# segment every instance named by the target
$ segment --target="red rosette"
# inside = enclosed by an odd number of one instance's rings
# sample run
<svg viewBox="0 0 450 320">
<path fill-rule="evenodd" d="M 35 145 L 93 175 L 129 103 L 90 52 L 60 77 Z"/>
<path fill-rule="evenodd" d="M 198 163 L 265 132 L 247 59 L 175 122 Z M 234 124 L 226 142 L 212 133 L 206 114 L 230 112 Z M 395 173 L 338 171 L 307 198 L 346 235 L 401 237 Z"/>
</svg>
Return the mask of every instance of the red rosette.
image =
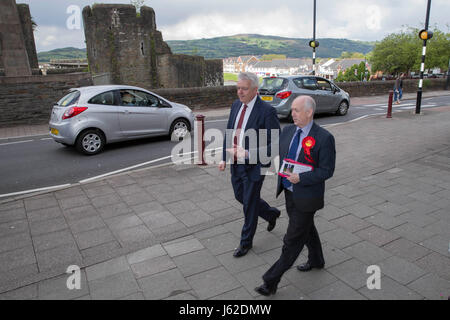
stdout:
<svg viewBox="0 0 450 320">
<path fill-rule="evenodd" d="M 308 136 L 304 138 L 302 142 L 302 147 L 304 151 L 306 160 L 312 163 L 314 163 L 314 161 L 311 156 L 311 149 L 314 147 L 316 142 L 314 138 L 310 136 Z"/>
</svg>

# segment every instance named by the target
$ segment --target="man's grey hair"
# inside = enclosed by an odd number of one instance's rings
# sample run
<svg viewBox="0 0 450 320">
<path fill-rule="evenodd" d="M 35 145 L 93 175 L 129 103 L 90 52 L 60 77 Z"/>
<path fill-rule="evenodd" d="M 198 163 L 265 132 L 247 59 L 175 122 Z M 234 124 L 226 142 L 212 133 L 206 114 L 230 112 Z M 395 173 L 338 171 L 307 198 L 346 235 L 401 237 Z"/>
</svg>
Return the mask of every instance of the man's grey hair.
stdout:
<svg viewBox="0 0 450 320">
<path fill-rule="evenodd" d="M 303 104 L 303 106 L 309 110 L 313 109 L 313 115 L 315 112 L 316 108 L 316 104 L 315 100 L 311 97 L 309 96 L 304 95 L 296 97 L 292 103 L 293 103 L 297 100 L 302 100 Z"/>
<path fill-rule="evenodd" d="M 242 72 L 238 74 L 238 80 L 249 80 L 251 83 L 251 87 L 254 88 L 258 88 L 259 86 L 259 81 L 257 75 L 253 73 L 249 72 Z"/>
</svg>

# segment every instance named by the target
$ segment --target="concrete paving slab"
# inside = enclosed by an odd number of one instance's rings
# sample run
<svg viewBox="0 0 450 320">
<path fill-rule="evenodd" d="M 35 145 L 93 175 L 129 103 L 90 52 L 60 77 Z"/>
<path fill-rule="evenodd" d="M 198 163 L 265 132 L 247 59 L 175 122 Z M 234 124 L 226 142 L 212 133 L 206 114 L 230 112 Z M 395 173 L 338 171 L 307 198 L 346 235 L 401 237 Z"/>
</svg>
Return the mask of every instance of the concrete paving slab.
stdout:
<svg viewBox="0 0 450 320">
<path fill-rule="evenodd" d="M 371 300 L 422 300 L 424 297 L 417 293 L 406 286 L 402 285 L 399 283 L 386 276 L 382 276 L 380 281 L 381 289 L 368 289 L 366 286 L 357 291 L 363 295 Z"/>
<path fill-rule="evenodd" d="M 416 265 L 404 259 L 393 256 L 379 263 L 378 264 L 381 270 L 381 274 L 385 274 L 394 280 L 401 284 L 406 285 L 418 279 L 426 274 L 426 271 L 420 268 Z"/>
<path fill-rule="evenodd" d="M 221 266 L 220 256 L 216 257 L 212 254 L 206 249 L 205 249 L 179 256 L 173 258 L 174 263 L 185 277 L 187 277 L 210 270 Z"/>
<path fill-rule="evenodd" d="M 135 278 L 138 279 L 142 278 L 162 272 L 177 268 L 174 262 L 168 255 L 164 255 L 147 260 L 131 265 L 133 272 Z"/>
<path fill-rule="evenodd" d="M 181 294 L 192 290 L 192 288 L 183 276 L 178 269 L 173 269 L 168 271 L 163 272 L 143 278 L 138 280 L 139 287 L 142 288 L 143 293 L 146 299 L 153 300 L 163 299 Z M 170 279 L 170 281 L 166 280 Z"/>
<path fill-rule="evenodd" d="M 450 296 L 450 281 L 445 280 L 433 274 L 428 274 L 420 278 L 407 285 L 410 288 L 421 295 L 430 300 L 447 300 Z"/>
<path fill-rule="evenodd" d="M 360 293 L 341 281 L 337 281 L 325 287 L 310 293 L 307 295 L 313 300 L 367 300 L 367 298 L 360 294 Z"/>
<path fill-rule="evenodd" d="M 102 278 L 91 281 L 89 281 L 90 294 L 93 300 L 110 300 L 122 298 L 141 291 L 131 271 L 125 271 L 125 272 L 114 274 L 105 278 Z"/>
</svg>

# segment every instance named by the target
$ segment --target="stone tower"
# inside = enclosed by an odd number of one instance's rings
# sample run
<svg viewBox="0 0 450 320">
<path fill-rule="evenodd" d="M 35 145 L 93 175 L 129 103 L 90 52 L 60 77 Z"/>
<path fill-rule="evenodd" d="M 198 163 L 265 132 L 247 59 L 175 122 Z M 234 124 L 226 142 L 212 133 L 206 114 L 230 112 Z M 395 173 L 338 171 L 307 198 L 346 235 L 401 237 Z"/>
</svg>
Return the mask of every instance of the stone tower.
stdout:
<svg viewBox="0 0 450 320">
<path fill-rule="evenodd" d="M 156 29 L 155 14 L 153 9 L 145 6 L 141 7 L 139 16 L 133 5 L 119 4 L 96 4 L 91 7 L 87 6 L 83 10 L 83 17 L 89 65 L 92 74 L 110 73 L 111 83 L 133 85 L 148 88 L 199 87 L 207 85 L 223 85 L 222 60 L 205 61 L 203 57 L 197 56 L 173 55 L 168 45 L 163 40 L 161 32 Z"/>
<path fill-rule="evenodd" d="M 33 33 L 29 6 L 25 4 L 16 5 L 15 0 L 2 0 L 0 3 L 0 75 L 7 76 L 29 76 L 33 74 L 39 74 L 39 69 Z"/>
</svg>

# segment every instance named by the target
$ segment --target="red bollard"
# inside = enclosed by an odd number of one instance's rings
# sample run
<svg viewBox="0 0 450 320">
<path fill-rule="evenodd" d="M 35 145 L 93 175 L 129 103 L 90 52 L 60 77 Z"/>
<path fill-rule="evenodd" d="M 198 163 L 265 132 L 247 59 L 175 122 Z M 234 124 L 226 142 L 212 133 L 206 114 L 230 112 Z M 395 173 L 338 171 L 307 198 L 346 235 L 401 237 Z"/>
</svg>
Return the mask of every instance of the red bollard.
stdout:
<svg viewBox="0 0 450 320">
<path fill-rule="evenodd" d="M 205 144 L 204 137 L 204 122 L 205 116 L 201 115 L 197 115 L 196 118 L 198 127 L 197 128 L 197 129 L 199 133 L 197 136 L 198 154 L 198 165 L 207 165 L 207 164 L 204 159 Z"/>
<path fill-rule="evenodd" d="M 387 112 L 387 118 L 392 118 L 392 111 L 393 95 L 393 90 L 390 90 L 389 93 L 388 107 Z"/>
</svg>

